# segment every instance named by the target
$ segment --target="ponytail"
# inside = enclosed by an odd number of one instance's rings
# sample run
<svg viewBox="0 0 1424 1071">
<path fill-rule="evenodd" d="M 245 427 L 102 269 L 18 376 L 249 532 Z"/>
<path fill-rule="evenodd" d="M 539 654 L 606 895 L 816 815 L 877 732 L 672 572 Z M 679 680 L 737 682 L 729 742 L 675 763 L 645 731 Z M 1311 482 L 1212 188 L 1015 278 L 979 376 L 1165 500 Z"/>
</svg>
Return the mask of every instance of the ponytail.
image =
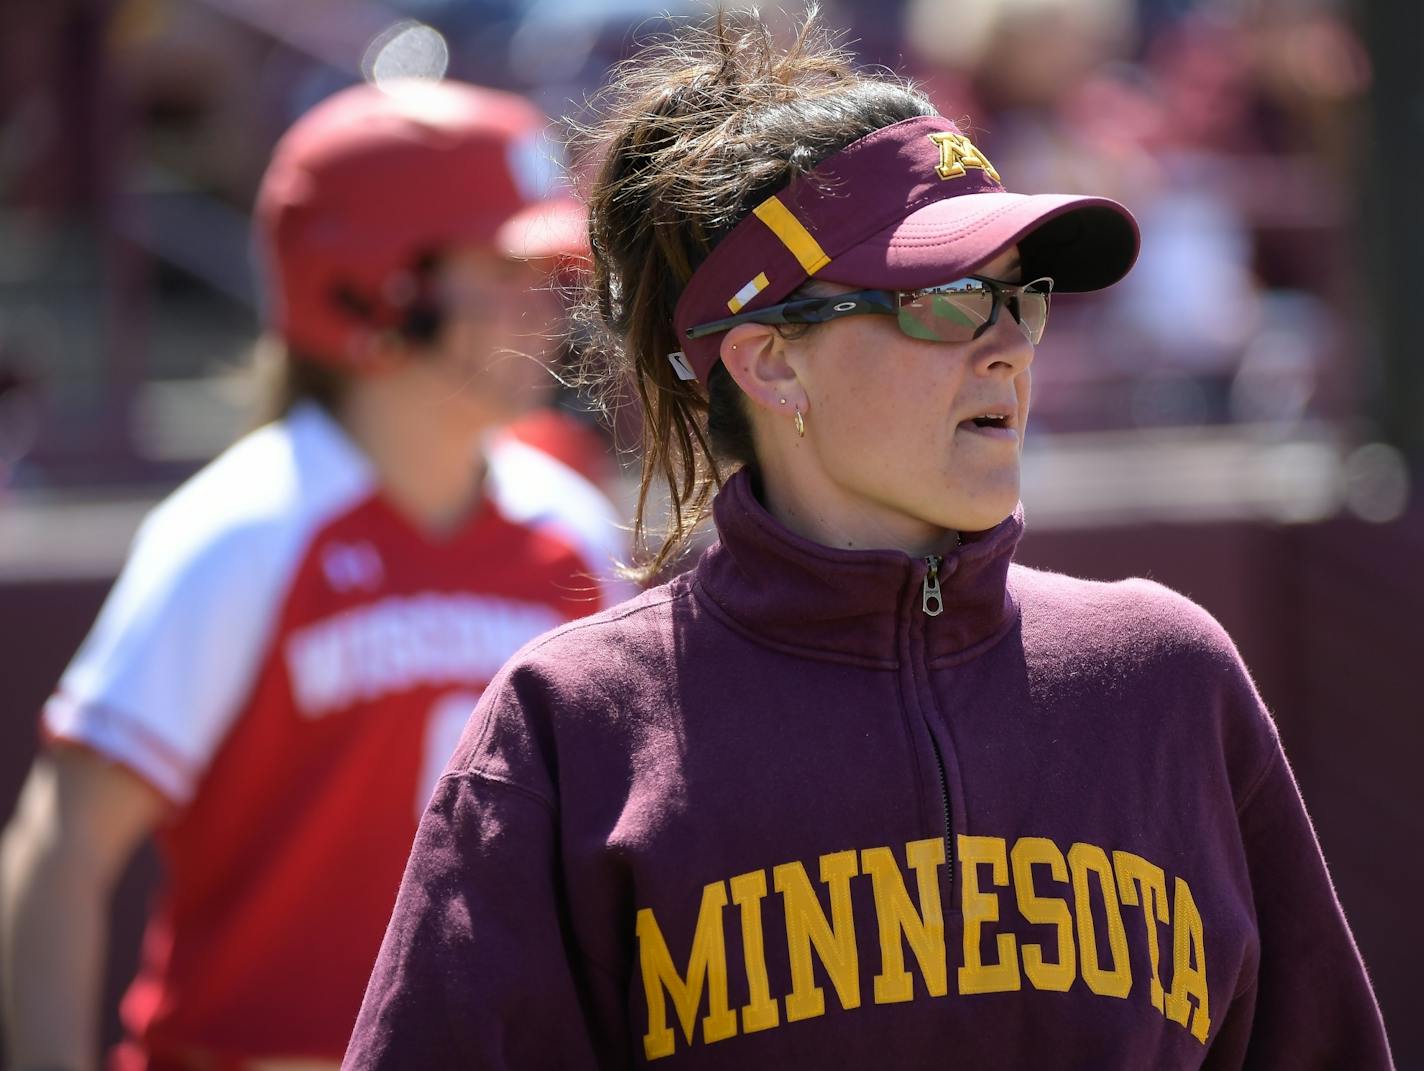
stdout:
<svg viewBox="0 0 1424 1071">
<path fill-rule="evenodd" d="M 676 300 L 709 250 L 759 202 L 831 154 L 874 130 L 935 111 L 923 94 L 896 79 L 856 72 L 850 56 L 819 25 L 812 7 L 787 46 L 779 46 L 772 31 L 753 14 L 719 12 L 708 21 L 680 30 L 617 67 L 599 102 L 605 118 L 582 132 L 576 148 L 601 162 L 587 192 L 592 265 L 578 317 L 591 338 L 589 378 L 614 398 L 631 382 L 643 419 L 642 467 L 633 532 L 633 577 L 646 582 L 664 570 L 684 550 L 693 531 L 706 517 L 714 494 L 733 468 L 757 462 L 742 391 L 719 363 L 708 376 L 708 387 L 678 377 L 668 356 L 681 348 L 672 326 Z M 649 538 L 652 487 L 665 484 L 670 499 L 666 532 Z"/>
</svg>

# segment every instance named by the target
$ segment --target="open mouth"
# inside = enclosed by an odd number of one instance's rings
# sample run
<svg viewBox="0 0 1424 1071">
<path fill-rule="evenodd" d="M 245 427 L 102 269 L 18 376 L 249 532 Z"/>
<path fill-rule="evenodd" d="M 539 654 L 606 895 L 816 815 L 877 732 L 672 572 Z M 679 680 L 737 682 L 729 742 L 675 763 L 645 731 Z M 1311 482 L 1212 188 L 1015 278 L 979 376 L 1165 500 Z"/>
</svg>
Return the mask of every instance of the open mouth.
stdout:
<svg viewBox="0 0 1424 1071">
<path fill-rule="evenodd" d="M 983 428 L 1005 428 L 1009 426 L 1009 416 L 1004 414 L 987 414 L 972 418 L 972 422 L 976 427 Z"/>
<path fill-rule="evenodd" d="M 1007 442 L 1017 442 L 1019 437 L 1013 412 L 985 412 L 960 422 L 959 430 L 967 433 Z"/>
</svg>

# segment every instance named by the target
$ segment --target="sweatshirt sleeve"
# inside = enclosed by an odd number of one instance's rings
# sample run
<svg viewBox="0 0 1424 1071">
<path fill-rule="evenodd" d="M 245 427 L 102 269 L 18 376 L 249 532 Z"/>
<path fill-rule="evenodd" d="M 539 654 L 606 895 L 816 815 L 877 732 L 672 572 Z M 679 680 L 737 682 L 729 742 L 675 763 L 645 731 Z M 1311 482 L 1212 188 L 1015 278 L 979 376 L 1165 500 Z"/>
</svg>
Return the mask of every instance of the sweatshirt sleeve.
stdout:
<svg viewBox="0 0 1424 1071">
<path fill-rule="evenodd" d="M 1234 999 L 1206 1066 L 1289 1070 L 1347 1068 L 1371 1071 L 1393 1067 L 1382 1018 L 1290 767 L 1277 745 L 1274 758 L 1242 808 L 1240 821 L 1257 918 L 1261 953 L 1255 983 Z"/>
<path fill-rule="evenodd" d="M 584 1068 L 598 1065 L 585 1013 L 586 985 L 578 980 L 559 888 L 556 819 L 550 803 L 527 789 L 467 771 L 449 773 L 441 780 L 420 825 L 408 866 L 343 1065 L 347 1069 L 514 1068 Z"/>
</svg>

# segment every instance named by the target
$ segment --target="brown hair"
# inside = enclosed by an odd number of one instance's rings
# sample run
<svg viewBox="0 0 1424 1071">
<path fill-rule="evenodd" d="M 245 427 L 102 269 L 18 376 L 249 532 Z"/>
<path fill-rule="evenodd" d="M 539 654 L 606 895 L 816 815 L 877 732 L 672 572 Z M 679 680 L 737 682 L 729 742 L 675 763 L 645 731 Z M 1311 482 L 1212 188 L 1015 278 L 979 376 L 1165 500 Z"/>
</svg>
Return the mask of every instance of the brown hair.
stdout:
<svg viewBox="0 0 1424 1071">
<path fill-rule="evenodd" d="M 684 549 L 730 467 L 756 462 L 741 389 L 719 363 L 708 376 L 707 390 L 677 378 L 666 356 L 680 348 L 673 327 L 674 306 L 694 270 L 720 239 L 767 196 L 832 153 L 881 127 L 936 112 L 924 94 L 891 76 L 856 71 L 850 55 L 820 26 L 813 6 L 784 48 L 757 15 L 721 12 L 652 44 L 618 67 L 601 98 L 603 121 L 581 131 L 577 149 L 598 155 L 601 164 L 588 190 L 592 268 L 580 315 L 594 339 L 595 378 L 614 396 L 620 385 L 632 381 L 643 418 L 642 472 L 634 526 L 634 565 L 629 574 L 644 580 L 654 577 Z M 659 547 L 651 549 L 647 528 L 650 490 L 660 480 L 669 488 L 670 520 Z"/>
<path fill-rule="evenodd" d="M 298 404 L 304 401 L 314 401 L 335 416 L 347 388 L 350 374 L 335 365 L 295 353 L 278 336 L 267 334 L 258 339 L 253 358 L 253 370 L 257 385 L 254 424 L 259 425 L 283 418 Z"/>
</svg>

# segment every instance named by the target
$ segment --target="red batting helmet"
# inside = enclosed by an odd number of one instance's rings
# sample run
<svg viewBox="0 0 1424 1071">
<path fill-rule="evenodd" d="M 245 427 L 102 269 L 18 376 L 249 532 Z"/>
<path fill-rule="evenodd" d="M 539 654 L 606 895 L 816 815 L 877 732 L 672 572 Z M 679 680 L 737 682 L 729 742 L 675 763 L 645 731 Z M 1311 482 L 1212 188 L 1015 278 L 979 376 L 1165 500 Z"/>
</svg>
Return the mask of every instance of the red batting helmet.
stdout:
<svg viewBox="0 0 1424 1071">
<path fill-rule="evenodd" d="M 566 196 L 558 196 L 559 166 L 544 135 L 547 120 L 527 99 L 511 94 L 450 81 L 411 81 L 378 86 L 363 84 L 338 92 L 302 116 L 279 141 L 260 187 L 255 212 L 256 235 L 266 275 L 267 318 L 296 354 L 330 363 L 358 364 L 378 331 L 400 326 L 417 291 L 412 270 L 422 257 L 458 243 L 484 243 L 514 258 L 577 256 L 587 250 L 583 208 Z"/>
</svg>

